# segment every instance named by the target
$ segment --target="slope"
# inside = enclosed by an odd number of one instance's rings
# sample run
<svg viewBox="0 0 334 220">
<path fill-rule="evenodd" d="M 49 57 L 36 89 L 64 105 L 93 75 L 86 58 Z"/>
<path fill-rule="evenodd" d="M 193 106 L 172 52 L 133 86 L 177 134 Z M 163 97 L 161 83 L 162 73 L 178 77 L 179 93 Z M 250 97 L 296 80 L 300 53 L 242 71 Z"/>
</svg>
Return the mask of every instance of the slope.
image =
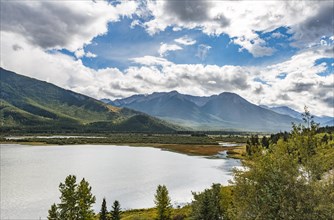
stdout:
<svg viewBox="0 0 334 220">
<path fill-rule="evenodd" d="M 123 108 L 115 107 L 81 94 L 66 90 L 49 83 L 41 81 L 14 73 L 1 68 L 0 71 L 1 82 L 0 86 L 1 92 L 1 101 L 0 110 L 2 126 L 2 131 L 9 131 L 20 130 L 29 132 L 58 131 L 71 131 L 82 132 L 100 130 L 102 129 L 93 124 L 97 122 L 102 122 L 106 124 L 113 124 L 109 127 L 110 131 L 120 131 L 124 132 L 133 130 L 130 118 L 140 115 L 151 122 L 149 127 L 144 123 L 137 122 L 134 130 L 144 132 L 151 131 L 159 132 L 159 130 L 153 130 L 160 128 L 164 131 L 174 131 L 173 127 L 166 123 L 139 112 Z"/>
<path fill-rule="evenodd" d="M 215 95 L 208 97 L 200 97 L 181 94 L 175 91 L 169 92 L 155 93 L 148 95 L 136 95 L 123 99 L 114 100 L 112 103 L 116 105 L 141 111 L 172 122 L 198 130 L 241 130 L 264 131 L 270 131 L 291 130 L 291 122 L 299 122 L 301 121 L 286 115 L 279 114 L 267 109 L 262 108 L 251 103 L 234 93 L 223 93 L 219 95 Z"/>
</svg>

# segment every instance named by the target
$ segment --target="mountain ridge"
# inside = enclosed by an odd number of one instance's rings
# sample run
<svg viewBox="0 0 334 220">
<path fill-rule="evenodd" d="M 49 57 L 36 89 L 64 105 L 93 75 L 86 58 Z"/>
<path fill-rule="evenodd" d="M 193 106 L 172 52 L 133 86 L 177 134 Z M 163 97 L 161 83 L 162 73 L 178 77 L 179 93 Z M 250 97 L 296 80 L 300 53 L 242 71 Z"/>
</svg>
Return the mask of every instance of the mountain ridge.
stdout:
<svg viewBox="0 0 334 220">
<path fill-rule="evenodd" d="M 61 88 L 52 84 L 25 76 L 0 68 L 1 84 L 0 83 L 1 93 L 1 98 L 0 113 L 2 125 L 1 127 L 2 131 L 24 131 L 28 132 L 59 131 L 82 131 L 103 130 L 97 126 L 102 124 L 109 129 L 105 132 L 171 132 L 175 131 L 176 126 L 170 124 L 154 118 L 146 114 L 126 108 L 121 108 L 109 105 L 85 95 Z M 130 120 L 132 117 L 137 118 L 139 114 L 142 120 Z M 135 124 L 130 124 L 136 122 Z"/>
<path fill-rule="evenodd" d="M 291 122 L 300 123 L 301 120 L 266 109 L 251 103 L 237 94 L 229 92 L 224 92 L 218 95 L 214 95 L 206 97 L 200 97 L 181 94 L 176 91 L 156 93 L 146 95 L 136 95 L 121 99 L 117 99 L 111 102 L 114 104 L 143 112 L 180 125 L 202 130 L 208 129 L 212 130 L 216 129 L 220 130 L 229 129 L 257 131 L 272 131 L 291 130 Z M 160 103 L 164 100 L 163 104 Z"/>
</svg>

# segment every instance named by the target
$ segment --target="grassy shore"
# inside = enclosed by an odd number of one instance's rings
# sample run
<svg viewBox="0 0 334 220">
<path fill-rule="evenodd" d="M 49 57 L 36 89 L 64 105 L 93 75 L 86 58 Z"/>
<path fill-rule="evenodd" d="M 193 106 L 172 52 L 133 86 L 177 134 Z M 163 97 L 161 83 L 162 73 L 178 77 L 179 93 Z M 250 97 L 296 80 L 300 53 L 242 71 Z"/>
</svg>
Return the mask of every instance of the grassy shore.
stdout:
<svg viewBox="0 0 334 220">
<path fill-rule="evenodd" d="M 156 209 L 154 208 L 150 208 L 146 209 L 135 209 L 123 211 L 121 217 L 122 220 L 149 220 L 156 219 L 157 213 Z M 172 215 L 173 219 L 183 219 L 185 220 L 190 219 L 191 209 L 192 208 L 188 205 L 181 208 L 174 208 L 172 212 Z M 97 215 L 96 220 L 100 219 L 99 218 Z"/>
<path fill-rule="evenodd" d="M 63 145 L 86 144 L 107 144 L 152 147 L 170 151 L 189 155 L 200 156 L 215 156 L 220 152 L 226 150 L 229 157 L 233 158 L 242 159 L 245 154 L 245 150 L 244 137 L 236 138 L 217 136 L 202 136 L 180 135 L 154 135 L 132 134 L 117 134 L 108 136 L 91 138 L 81 136 L 83 137 L 67 137 L 59 138 L 33 137 L 33 136 L 20 139 L 11 139 L 1 138 L 0 143 L 24 144 L 29 145 Z M 218 144 L 220 142 L 232 142 L 241 144 L 237 147 L 223 147 Z"/>
</svg>

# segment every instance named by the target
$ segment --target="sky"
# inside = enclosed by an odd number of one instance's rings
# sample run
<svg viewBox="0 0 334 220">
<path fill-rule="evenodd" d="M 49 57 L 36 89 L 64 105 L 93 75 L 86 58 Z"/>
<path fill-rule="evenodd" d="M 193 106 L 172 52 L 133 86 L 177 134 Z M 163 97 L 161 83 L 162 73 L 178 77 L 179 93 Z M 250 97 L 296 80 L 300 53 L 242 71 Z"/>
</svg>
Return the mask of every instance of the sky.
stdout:
<svg viewBox="0 0 334 220">
<path fill-rule="evenodd" d="M 242 1 L 177 0 L 101 1 L 75 0 L 45 1 L 1 0 L 1 67 L 14 72 L 48 82 L 98 99 L 105 98 L 113 99 L 126 97 L 136 94 L 146 94 L 176 90 L 181 93 L 199 96 L 208 96 L 225 92 L 235 92 L 254 104 L 274 106 L 286 105 L 300 112 L 307 105 L 312 114 L 334 116 L 334 1 L 301 1 L 266 1 L 262 0 Z"/>
</svg>

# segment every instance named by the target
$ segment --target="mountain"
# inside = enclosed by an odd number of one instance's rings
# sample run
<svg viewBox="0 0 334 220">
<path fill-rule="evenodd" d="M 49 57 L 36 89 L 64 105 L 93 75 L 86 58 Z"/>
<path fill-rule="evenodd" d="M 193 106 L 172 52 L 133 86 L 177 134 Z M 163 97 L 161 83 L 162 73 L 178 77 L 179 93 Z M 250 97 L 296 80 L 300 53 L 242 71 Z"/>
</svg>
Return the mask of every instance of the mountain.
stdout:
<svg viewBox="0 0 334 220">
<path fill-rule="evenodd" d="M 288 115 L 294 118 L 302 120 L 302 113 L 294 110 L 286 106 L 277 106 L 273 107 L 263 106 L 264 105 L 260 106 L 271 110 L 277 113 L 285 115 Z M 315 122 L 320 124 L 320 126 L 333 126 L 334 117 L 324 116 L 314 116 L 314 120 Z"/>
<path fill-rule="evenodd" d="M 181 94 L 175 91 L 169 92 L 155 93 L 148 95 L 136 95 L 123 99 L 118 99 L 111 102 L 119 106 L 125 107 L 143 112 L 177 124 L 195 129 L 206 130 L 240 130 L 263 131 L 270 131 L 291 130 L 291 122 L 301 122 L 299 120 L 289 116 L 280 114 L 253 104 L 244 99 L 237 94 L 225 92 L 219 95 L 215 95 L 208 97 L 199 97 Z"/>
<path fill-rule="evenodd" d="M 49 131 L 66 132 L 64 131 L 77 132 L 97 131 L 110 132 L 170 132 L 174 131 L 176 127 L 160 120 L 139 112 L 125 108 L 121 108 L 112 106 L 87 96 L 63 89 L 52 84 L 17 74 L 13 72 L 0 68 L 0 74 L 1 82 L 0 86 L 1 92 L 1 98 L 0 113 L 2 125 L 1 127 L 2 131 L 44 132 Z"/>
<path fill-rule="evenodd" d="M 324 127 L 328 126 L 329 127 L 334 127 L 334 119 L 332 119 L 326 122 L 322 123 L 323 128 Z"/>
<path fill-rule="evenodd" d="M 266 108 L 271 110 L 277 113 L 285 115 L 289 115 L 291 117 L 299 119 L 302 119 L 301 113 L 294 110 L 286 106 L 282 106 L 268 107 L 266 105 Z"/>
</svg>

